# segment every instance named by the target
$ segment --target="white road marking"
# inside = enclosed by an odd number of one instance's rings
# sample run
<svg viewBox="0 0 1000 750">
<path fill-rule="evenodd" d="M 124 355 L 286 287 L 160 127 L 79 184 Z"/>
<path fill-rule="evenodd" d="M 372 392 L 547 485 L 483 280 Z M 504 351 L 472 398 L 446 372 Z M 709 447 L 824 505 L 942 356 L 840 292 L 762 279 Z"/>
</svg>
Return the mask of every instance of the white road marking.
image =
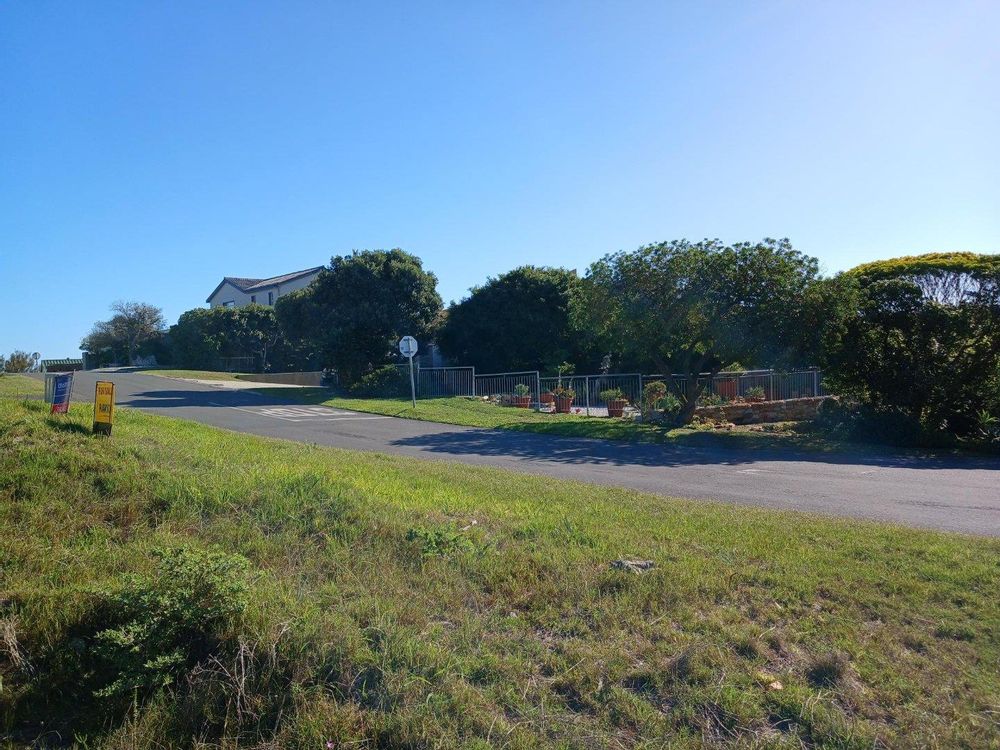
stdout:
<svg viewBox="0 0 1000 750">
<path fill-rule="evenodd" d="M 257 415 L 290 422 L 344 421 L 359 420 L 389 419 L 389 417 L 381 415 L 360 415 L 353 412 L 339 411 L 325 407 L 313 406 L 242 407 L 230 406 L 230 408 Z M 227 406 L 214 402 L 209 403 L 214 406 Z"/>
</svg>

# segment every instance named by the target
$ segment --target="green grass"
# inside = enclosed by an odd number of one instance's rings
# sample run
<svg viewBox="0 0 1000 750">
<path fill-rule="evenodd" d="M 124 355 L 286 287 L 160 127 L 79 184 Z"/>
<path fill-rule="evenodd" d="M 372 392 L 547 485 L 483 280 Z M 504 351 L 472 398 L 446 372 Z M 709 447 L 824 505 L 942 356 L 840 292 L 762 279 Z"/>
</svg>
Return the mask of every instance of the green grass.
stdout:
<svg viewBox="0 0 1000 750">
<path fill-rule="evenodd" d="M 40 380 L 17 374 L 5 373 L 7 374 L 0 374 L 0 398 L 22 398 L 26 396 L 39 396 L 44 394 L 44 383 Z"/>
<path fill-rule="evenodd" d="M 647 442 L 682 445 L 713 445 L 748 448 L 798 448 L 812 450 L 835 450 L 839 447 L 812 433 L 797 430 L 786 424 L 780 432 L 753 432 L 742 428 L 732 432 L 711 429 L 673 428 L 623 419 L 572 414 L 556 414 L 502 406 L 476 399 L 461 397 L 450 397 L 419 399 L 415 409 L 409 399 L 387 398 L 348 398 L 332 395 L 330 390 L 322 388 L 305 388 L 287 393 L 261 388 L 261 392 L 332 407 L 417 420 L 476 427 L 522 431 L 542 434 L 636 442 Z"/>
<path fill-rule="evenodd" d="M 111 439 L 90 435 L 91 408 L 75 405 L 68 417 L 48 417 L 42 403 L 0 401 L 0 733 L 14 746 L 57 735 L 82 747 L 394 747 L 624 748 L 779 747 L 996 747 L 1000 675 L 1000 541 L 680 500 L 482 468 L 342 451 L 246 436 L 121 408 Z M 222 562 L 193 563 L 197 580 L 155 573 L 155 549 L 219 550 Z M 170 677 L 113 699 L 109 686 L 125 666 Z M 657 567 L 640 575 L 609 567 L 618 558 L 652 559 Z"/>
<path fill-rule="evenodd" d="M 234 380 L 245 378 L 251 374 L 245 373 L 176 369 L 146 369 L 139 371 L 143 374 L 171 378 L 203 380 Z"/>
</svg>

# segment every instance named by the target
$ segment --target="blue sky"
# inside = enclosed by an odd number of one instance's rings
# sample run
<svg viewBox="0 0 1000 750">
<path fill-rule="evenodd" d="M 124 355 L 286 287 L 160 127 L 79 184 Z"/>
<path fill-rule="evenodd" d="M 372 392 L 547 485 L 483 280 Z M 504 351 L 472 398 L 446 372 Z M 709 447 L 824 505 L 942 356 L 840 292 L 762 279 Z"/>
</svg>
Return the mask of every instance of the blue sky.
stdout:
<svg viewBox="0 0 1000 750">
<path fill-rule="evenodd" d="M 871 259 L 938 250 L 1000 251 L 1000 3 L 638 2 L 403 2 L 56 2 L 25 0 L 0 4 L 0 349 L 29 348 L 49 357 L 78 355 L 78 340 L 117 298 L 160 305 L 170 322 L 204 300 L 223 275 L 266 276 L 316 265 L 353 249 L 403 247 L 436 273 L 446 303 L 495 273 L 526 263 L 584 268 L 604 253 L 673 238 L 740 240 L 787 236 L 831 273 Z"/>
</svg>

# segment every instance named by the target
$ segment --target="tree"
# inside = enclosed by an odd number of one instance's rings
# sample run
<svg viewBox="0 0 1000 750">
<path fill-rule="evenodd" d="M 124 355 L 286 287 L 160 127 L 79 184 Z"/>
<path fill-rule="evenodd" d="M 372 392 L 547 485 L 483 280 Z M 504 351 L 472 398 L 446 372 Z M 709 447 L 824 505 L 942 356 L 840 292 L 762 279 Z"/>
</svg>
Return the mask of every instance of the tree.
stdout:
<svg viewBox="0 0 1000 750">
<path fill-rule="evenodd" d="M 233 307 L 199 308 L 184 312 L 170 331 L 171 352 L 177 365 L 194 369 L 215 369 L 222 358 L 254 356 L 264 371 L 276 363 L 287 365 L 290 358 L 289 346 L 273 308 L 254 304 L 238 308 Z"/>
<path fill-rule="evenodd" d="M 97 353 L 103 350 L 110 350 L 116 354 L 125 354 L 130 365 L 134 365 L 136 354 L 141 345 L 163 336 L 166 326 L 161 309 L 145 303 L 120 301 L 112 304 L 110 309 L 114 314 L 110 320 L 96 322 L 90 333 L 81 341 L 80 350 Z"/>
<path fill-rule="evenodd" d="M 19 350 L 14 350 L 10 355 L 5 358 L 0 355 L 0 370 L 10 373 L 16 373 L 31 372 L 37 369 L 40 359 L 40 353 L 30 353 Z"/>
<path fill-rule="evenodd" d="M 283 330 L 291 339 L 301 339 L 318 354 L 324 365 L 334 366 L 344 383 L 353 383 L 364 374 L 391 361 L 395 355 L 395 345 L 402 335 L 411 335 L 425 339 L 441 309 L 441 299 L 436 290 L 437 277 L 423 269 L 420 259 L 399 249 L 392 250 L 356 251 L 350 255 L 333 257 L 330 264 L 309 287 L 280 298 L 275 309 Z"/>
<path fill-rule="evenodd" d="M 818 261 L 793 249 L 789 240 L 767 240 L 726 245 L 716 239 L 693 243 L 683 240 L 644 246 L 635 251 L 609 255 L 592 265 L 574 302 L 575 315 L 607 348 L 636 367 L 652 368 L 661 373 L 679 373 L 685 375 L 685 391 L 678 421 L 690 421 L 703 387 L 697 376 L 701 373 L 715 374 L 734 363 L 793 364 L 800 358 L 798 329 L 800 312 L 817 277 Z"/>
<path fill-rule="evenodd" d="M 838 336 L 828 339 L 825 364 L 828 381 L 841 393 L 854 398 L 878 415 L 904 414 L 931 433 L 945 431 L 964 436 L 975 431 L 983 413 L 1000 414 L 1000 255 L 977 255 L 969 253 L 937 253 L 864 264 L 841 276 L 849 304 Z"/>
<path fill-rule="evenodd" d="M 575 271 L 559 268 L 523 266 L 486 281 L 484 285 L 471 289 L 468 297 L 449 307 L 437 339 L 444 354 L 458 363 L 472 365 L 485 372 L 520 370 L 550 370 L 566 359 L 580 359 L 587 341 L 575 333 L 570 321 L 570 299 L 580 280 Z"/>
</svg>

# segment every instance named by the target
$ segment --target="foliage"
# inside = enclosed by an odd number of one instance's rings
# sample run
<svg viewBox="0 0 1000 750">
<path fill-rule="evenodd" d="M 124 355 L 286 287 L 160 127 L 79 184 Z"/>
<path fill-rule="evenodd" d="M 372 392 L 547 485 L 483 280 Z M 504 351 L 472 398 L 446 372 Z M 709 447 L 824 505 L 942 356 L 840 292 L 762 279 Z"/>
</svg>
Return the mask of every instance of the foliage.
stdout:
<svg viewBox="0 0 1000 750">
<path fill-rule="evenodd" d="M 246 609 L 249 590 L 246 575 L 248 564 L 244 558 L 220 552 L 181 548 L 153 550 L 157 563 L 156 575 L 142 578 L 132 577 L 121 590 L 99 593 L 103 599 L 102 618 L 109 624 L 94 634 L 92 642 L 93 654 L 106 681 L 95 693 L 96 697 L 133 699 L 137 695 L 144 696 L 173 683 L 180 674 L 212 653 L 224 630 Z"/>
<path fill-rule="evenodd" d="M 746 389 L 743 395 L 747 400 L 756 401 L 764 401 L 767 395 L 765 388 L 763 386 L 757 385 Z"/>
<path fill-rule="evenodd" d="M 94 354 L 109 353 L 112 358 L 125 357 L 129 364 L 134 365 L 136 356 L 143 345 L 147 345 L 163 336 L 166 326 L 161 309 L 146 303 L 131 301 L 119 301 L 112 304 L 110 308 L 114 315 L 108 320 L 95 323 L 90 333 L 81 340 L 80 349 Z"/>
<path fill-rule="evenodd" d="M 560 268 L 521 266 L 494 278 L 487 279 L 486 283 L 471 290 L 469 296 L 449 307 L 438 338 L 443 353 L 457 363 L 472 365 L 484 372 L 524 370 L 548 370 L 563 360 L 585 358 L 588 339 L 573 329 L 569 313 L 571 297 L 579 281 L 575 271 Z"/>
<path fill-rule="evenodd" d="M 323 366 L 335 368 L 343 384 L 351 384 L 367 373 L 392 361 L 397 355 L 396 345 L 402 336 L 411 335 L 425 342 L 441 309 L 441 300 L 436 290 L 437 278 L 423 269 L 420 259 L 399 249 L 388 250 L 356 251 L 350 255 L 333 257 L 330 264 L 309 287 L 279 298 L 275 308 L 279 321 L 290 339 L 300 341 L 317 353 Z"/>
<path fill-rule="evenodd" d="M 678 416 L 681 421 L 689 421 L 703 387 L 697 376 L 701 373 L 715 374 L 736 362 L 795 363 L 800 356 L 800 313 L 817 278 L 817 261 L 795 250 L 787 240 L 766 239 L 760 242 L 726 245 L 717 240 L 665 242 L 607 256 L 590 267 L 575 303 L 576 314 L 609 350 L 617 350 L 621 360 L 661 372 L 679 372 L 687 376 L 683 407 Z"/>
<path fill-rule="evenodd" d="M 621 388 L 611 388 L 600 391 L 599 398 L 602 402 L 607 402 L 621 400 L 624 395 Z"/>
<path fill-rule="evenodd" d="M 645 416 L 659 415 L 669 419 L 673 417 L 680 411 L 681 405 L 680 399 L 671 391 L 663 381 L 651 381 L 644 385 L 642 397 L 642 411 Z"/>
<path fill-rule="evenodd" d="M 401 396 L 409 392 L 409 378 L 402 368 L 392 365 L 385 365 L 364 375 L 348 389 L 352 396 L 361 397 L 386 397 Z"/>
<path fill-rule="evenodd" d="M 273 307 L 253 304 L 241 307 L 197 308 L 184 312 L 170 330 L 169 337 L 174 362 L 178 367 L 193 369 L 216 369 L 223 358 L 242 357 L 253 357 L 262 370 L 298 368 L 308 363 L 308 359 L 295 349 L 284 335 Z"/>
<path fill-rule="evenodd" d="M 530 388 L 527 384 L 519 383 L 514 386 L 514 394 L 517 396 L 522 397 L 530 395 Z"/>
<path fill-rule="evenodd" d="M 576 393 L 574 389 L 566 386 L 558 386 L 552 390 L 552 391 L 556 398 L 569 399 L 575 398 Z"/>
<path fill-rule="evenodd" d="M 449 557 L 456 554 L 476 551 L 476 545 L 460 530 L 451 525 L 450 527 L 429 529 L 422 527 L 409 528 L 406 534 L 406 540 L 411 543 L 415 542 L 419 544 L 421 555 L 427 557 L 435 556 L 440 557 Z"/>
<path fill-rule="evenodd" d="M 34 354 L 19 350 L 15 350 L 6 357 L 0 356 L 0 371 L 11 373 L 17 373 L 32 372 L 38 369 L 40 358 L 40 354 L 36 352 Z"/>
<path fill-rule="evenodd" d="M 894 411 L 904 415 L 927 436 L 937 432 L 965 436 L 976 433 L 980 412 L 1000 413 L 1000 256 L 972 256 L 960 253 L 921 256 L 864 265 L 844 275 L 850 278 L 848 310 L 839 327 L 838 335 L 827 342 L 825 380 L 838 392 L 857 400 L 864 408 L 865 421 L 874 414 L 887 420 Z"/>
</svg>

